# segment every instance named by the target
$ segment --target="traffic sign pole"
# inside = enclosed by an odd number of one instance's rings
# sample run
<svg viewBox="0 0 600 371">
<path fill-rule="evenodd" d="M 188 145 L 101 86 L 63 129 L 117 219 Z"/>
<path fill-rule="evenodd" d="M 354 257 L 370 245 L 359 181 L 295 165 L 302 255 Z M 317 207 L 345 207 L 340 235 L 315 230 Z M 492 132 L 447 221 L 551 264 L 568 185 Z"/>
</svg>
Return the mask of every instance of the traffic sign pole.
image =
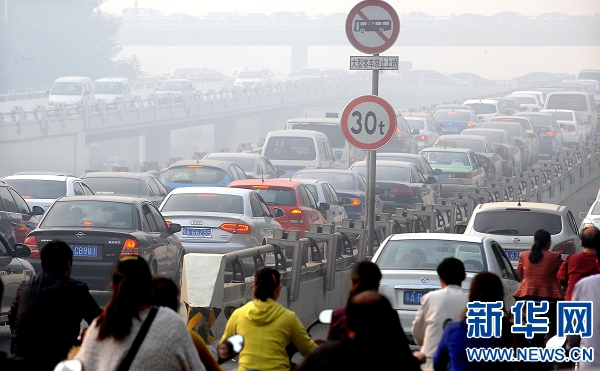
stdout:
<svg viewBox="0 0 600 371">
<path fill-rule="evenodd" d="M 375 229 L 374 225 L 375 221 L 376 172 L 376 150 L 370 150 L 368 154 L 367 171 L 368 175 L 367 182 L 368 180 L 367 193 L 367 240 L 368 242 L 367 247 L 367 255 L 372 258 L 374 251 L 375 233 Z M 379 70 L 372 70 L 372 95 L 378 96 L 379 74 Z M 379 54 L 374 54 L 375 56 Z"/>
</svg>

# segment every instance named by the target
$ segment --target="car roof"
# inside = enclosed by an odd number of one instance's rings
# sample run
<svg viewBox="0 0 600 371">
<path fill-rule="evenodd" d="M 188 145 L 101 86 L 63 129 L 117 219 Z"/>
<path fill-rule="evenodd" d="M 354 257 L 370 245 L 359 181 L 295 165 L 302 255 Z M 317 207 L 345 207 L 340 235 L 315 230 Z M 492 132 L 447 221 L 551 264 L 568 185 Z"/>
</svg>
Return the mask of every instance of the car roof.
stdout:
<svg viewBox="0 0 600 371">
<path fill-rule="evenodd" d="M 439 137 L 438 140 L 442 141 L 446 140 L 447 137 L 451 137 L 447 139 L 453 140 L 451 139 L 463 139 L 476 140 L 485 141 L 487 138 L 483 136 L 477 135 L 471 135 L 454 134 L 450 135 L 444 135 Z"/>
<path fill-rule="evenodd" d="M 389 152 L 384 152 L 380 153 L 377 153 L 377 156 L 399 156 L 407 158 L 423 158 L 423 156 L 418 154 L 403 153 Z"/>
<path fill-rule="evenodd" d="M 475 104 L 479 103 L 488 104 L 494 104 L 498 102 L 497 100 L 491 99 L 482 99 L 478 100 L 476 99 L 472 99 L 470 100 L 465 100 L 463 104 Z"/>
<path fill-rule="evenodd" d="M 218 194 L 233 195 L 244 196 L 254 191 L 247 189 L 238 188 L 216 187 L 193 187 L 180 187 L 173 189 L 170 193 L 170 195 L 179 194 L 199 194 L 197 193 L 206 194 Z"/>
<path fill-rule="evenodd" d="M 61 181 L 63 182 L 70 178 L 73 178 L 78 179 L 78 178 L 73 176 L 53 175 L 46 175 L 38 174 L 40 175 L 35 175 L 31 174 L 33 175 L 17 175 L 7 176 L 2 179 L 9 180 L 19 179 L 26 180 L 36 180 L 57 181 Z"/>
<path fill-rule="evenodd" d="M 503 133 L 507 133 L 509 132 L 503 129 L 490 128 L 482 127 L 475 127 L 477 128 L 472 128 L 464 129 L 463 132 L 467 131 L 468 130 L 477 130 L 494 132 Z"/>
<path fill-rule="evenodd" d="M 536 112 L 520 112 L 518 113 L 517 113 L 513 116 L 524 116 L 522 117 L 531 116 L 538 116 L 547 117 L 551 116 L 550 113 Z"/>
<path fill-rule="evenodd" d="M 74 175 L 69 173 L 60 172 L 40 171 L 22 171 L 24 172 L 19 172 L 12 174 L 15 175 L 58 175 L 68 177 L 78 177 Z"/>
<path fill-rule="evenodd" d="M 85 82 L 90 81 L 92 80 L 88 77 L 80 76 L 64 76 L 66 77 L 61 77 L 56 79 L 55 82 Z"/>
<path fill-rule="evenodd" d="M 302 169 L 296 174 L 301 173 L 325 173 L 346 174 L 353 174 L 357 175 L 361 173 L 355 170 L 345 169 L 347 170 L 341 169 L 308 169 L 304 168 L 306 169 Z"/>
<path fill-rule="evenodd" d="M 240 152 L 214 152 L 209 154 L 204 158 L 208 160 L 212 159 L 208 156 L 222 157 L 227 158 L 252 158 L 263 157 L 262 155 L 254 153 Z"/>
<path fill-rule="evenodd" d="M 538 111 L 541 113 L 561 112 L 566 112 L 576 114 L 577 112 L 573 110 L 561 109 L 545 109 Z"/>
<path fill-rule="evenodd" d="M 426 118 L 430 116 L 431 116 L 431 114 L 426 112 L 397 112 L 400 113 L 403 117 L 407 118 L 409 117 Z"/>
<path fill-rule="evenodd" d="M 174 81 L 179 82 L 191 82 L 191 80 L 187 79 L 168 79 L 163 82 L 166 82 Z"/>
<path fill-rule="evenodd" d="M 386 160 L 380 160 L 382 161 L 377 161 L 377 165 L 391 166 L 402 167 L 411 167 L 415 166 L 413 163 L 409 162 L 402 161 Z M 365 164 L 366 166 L 367 161 L 358 161 L 354 164 Z"/>
<path fill-rule="evenodd" d="M 265 179 L 264 181 L 260 179 L 248 179 L 246 180 L 237 180 L 230 183 L 230 187 L 238 185 L 252 186 L 256 185 L 275 186 L 287 187 L 291 187 L 295 188 L 302 184 L 301 182 L 287 179 Z"/>
<path fill-rule="evenodd" d="M 305 184 L 310 184 L 325 183 L 329 183 L 328 181 L 324 180 L 315 179 L 305 178 L 293 178 L 298 180 L 297 181 L 302 183 Z"/>
<path fill-rule="evenodd" d="M 548 97 L 555 95 L 583 95 L 581 94 L 589 95 L 593 95 L 592 93 L 576 91 L 555 91 L 547 94 L 547 98 Z"/>
<path fill-rule="evenodd" d="M 209 160 L 180 160 L 175 162 L 169 166 L 169 168 L 178 166 L 195 165 L 201 165 L 219 167 L 227 167 L 234 163 L 232 161 L 218 160 L 213 160 L 207 159 Z"/>
<path fill-rule="evenodd" d="M 504 209 L 508 208 L 515 209 L 521 208 L 526 209 L 536 210 L 557 211 L 562 211 L 566 206 L 554 204 L 547 203 L 529 202 L 520 202 L 520 207 L 518 202 L 513 202 L 499 202 L 487 203 L 481 204 L 476 207 L 476 210 L 493 210 Z"/>
<path fill-rule="evenodd" d="M 334 124 L 339 125 L 340 123 L 340 119 L 338 118 L 293 118 L 295 119 L 290 119 L 285 122 L 288 123 L 295 123 L 306 124 L 310 125 L 312 123 L 317 123 Z"/>
<path fill-rule="evenodd" d="M 140 179 L 145 176 L 152 176 L 148 173 L 128 172 L 88 172 L 82 176 L 83 179 L 96 178 L 121 178 L 136 179 Z"/>
<path fill-rule="evenodd" d="M 101 78 L 95 81 L 96 82 L 128 82 L 128 78 L 124 77 L 107 77 L 105 78 Z"/>
<path fill-rule="evenodd" d="M 328 138 L 324 133 L 318 131 L 306 130 L 275 130 L 277 131 L 272 131 L 268 133 L 268 137 L 300 137 L 311 138 L 314 136 Z"/>
<path fill-rule="evenodd" d="M 391 241 L 410 240 L 436 240 L 457 241 L 461 242 L 482 243 L 485 239 L 491 237 L 485 236 L 471 236 L 462 234 L 440 233 L 405 233 L 401 234 L 397 234 L 393 235 L 390 239 Z"/>
<path fill-rule="evenodd" d="M 508 119 L 512 119 L 517 118 L 524 119 L 530 121 L 529 119 L 524 116 L 521 116 L 520 113 L 517 113 L 517 114 L 510 116 L 496 116 L 489 120 L 488 122 L 495 122 L 500 121 L 497 119 L 503 119 L 501 120 Z M 510 121 L 512 120 L 507 120 Z"/>
<path fill-rule="evenodd" d="M 96 201 L 111 202 L 130 203 L 134 203 L 144 201 L 151 202 L 142 197 L 131 196 L 109 195 L 83 195 L 79 196 L 74 196 L 62 197 L 57 200 L 57 202 L 63 202 L 86 201 Z"/>
<path fill-rule="evenodd" d="M 501 125 L 517 125 L 522 128 L 522 124 L 518 122 L 514 121 L 510 122 L 512 121 L 487 121 L 478 123 L 475 128 L 483 128 L 487 125 L 492 125 L 496 126 Z"/>
<path fill-rule="evenodd" d="M 464 153 L 473 152 L 472 150 L 464 148 L 451 148 L 433 147 L 428 147 L 421 150 L 424 152 L 438 152 L 442 151 L 453 152 L 460 152 Z"/>
</svg>

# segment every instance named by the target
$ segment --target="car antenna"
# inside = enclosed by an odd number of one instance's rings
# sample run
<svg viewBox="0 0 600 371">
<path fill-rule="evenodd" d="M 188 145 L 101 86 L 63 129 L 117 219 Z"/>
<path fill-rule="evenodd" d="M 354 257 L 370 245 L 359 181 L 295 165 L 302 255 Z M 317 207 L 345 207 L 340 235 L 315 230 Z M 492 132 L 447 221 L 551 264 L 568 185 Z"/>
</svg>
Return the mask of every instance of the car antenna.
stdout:
<svg viewBox="0 0 600 371">
<path fill-rule="evenodd" d="M 263 184 L 264 182 L 264 172 L 262 168 L 261 169 L 261 178 Z"/>
<path fill-rule="evenodd" d="M 516 206 L 522 206 L 521 203 L 520 196 L 518 199 L 518 205 Z"/>
</svg>

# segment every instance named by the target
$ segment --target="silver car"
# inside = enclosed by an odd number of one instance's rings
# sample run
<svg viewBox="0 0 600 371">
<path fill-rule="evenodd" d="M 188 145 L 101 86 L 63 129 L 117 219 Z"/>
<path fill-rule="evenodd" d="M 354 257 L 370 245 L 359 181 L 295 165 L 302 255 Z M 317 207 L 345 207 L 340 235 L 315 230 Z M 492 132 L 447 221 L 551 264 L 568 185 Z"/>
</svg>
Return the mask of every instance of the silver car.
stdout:
<svg viewBox="0 0 600 371">
<path fill-rule="evenodd" d="M 275 207 L 272 214 L 267 205 L 257 192 L 248 189 L 215 187 L 180 187 L 170 192 L 161 205 L 159 209 L 166 220 L 180 224 L 182 228 L 181 232 L 176 233 L 187 253 L 226 253 L 266 244 L 266 239 L 272 235 L 274 229 L 282 229 L 281 225 L 273 218 L 283 216 L 283 210 Z"/>
<path fill-rule="evenodd" d="M 325 203 L 329 205 L 328 209 L 322 212 L 328 224 L 342 225 L 342 220 L 348 218 L 345 208 L 333 187 L 329 182 L 322 180 L 311 179 L 295 178 L 295 180 L 301 182 L 310 190 L 318 205 Z"/>
<path fill-rule="evenodd" d="M 382 273 L 380 288 L 380 293 L 389 299 L 393 307 L 398 313 L 403 329 L 407 335 L 411 334 L 412 323 L 421 303 L 421 298 L 429 292 L 441 288 L 436 269 L 439 263 L 446 258 L 453 257 L 462 261 L 465 265 L 466 277 L 462 284 L 463 290 L 468 290 L 471 281 L 478 272 L 487 271 L 497 274 L 502 280 L 505 289 L 504 302 L 505 308 L 514 305 L 513 293 L 518 289 L 519 282 L 516 273 L 499 243 L 489 237 L 474 237 L 457 234 L 408 233 L 392 235 L 385 240 L 374 256 L 372 260 L 380 269 Z"/>
</svg>

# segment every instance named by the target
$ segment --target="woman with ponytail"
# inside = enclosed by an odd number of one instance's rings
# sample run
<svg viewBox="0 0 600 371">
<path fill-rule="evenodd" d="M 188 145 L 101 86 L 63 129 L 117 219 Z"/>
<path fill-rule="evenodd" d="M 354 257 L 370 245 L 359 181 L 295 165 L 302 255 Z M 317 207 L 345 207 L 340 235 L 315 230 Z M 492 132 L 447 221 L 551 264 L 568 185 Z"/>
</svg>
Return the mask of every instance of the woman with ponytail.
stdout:
<svg viewBox="0 0 600 371">
<path fill-rule="evenodd" d="M 175 312 L 165 307 L 151 307 L 152 276 L 147 262 L 140 256 L 130 256 L 119 260 L 114 270 L 110 286 L 114 294 L 103 311 L 94 321 L 88 330 L 81 347 L 75 359 L 82 362 L 84 370 L 106 371 L 145 370 L 166 370 L 170 371 L 189 370 L 205 370 L 199 358 L 183 319 Z M 136 353 L 130 351 L 138 334 L 143 327 L 150 325 Z M 153 318 L 151 322 L 145 322 L 148 317 Z M 128 358 L 131 362 L 123 361 Z"/>
<path fill-rule="evenodd" d="M 280 275 L 277 270 L 269 267 L 263 267 L 255 272 L 253 289 L 254 299 L 243 306 L 235 310 L 228 320 L 221 344 L 229 337 L 236 334 L 242 334 L 244 338 L 244 346 L 239 356 L 238 371 L 254 369 L 262 371 L 290 371 L 290 362 L 286 349 L 287 344 L 293 343 L 304 357 L 318 346 L 309 336 L 296 314 L 277 302 L 281 292 Z"/>
<path fill-rule="evenodd" d="M 546 338 L 549 338 L 556 333 L 556 301 L 563 299 L 563 292 L 559 282 L 556 277 L 558 271 L 563 261 L 559 253 L 547 251 L 551 245 L 551 237 L 550 233 L 542 229 L 535 231 L 534 238 L 534 243 L 530 251 L 520 252 L 517 274 L 521 280 L 520 284 L 514 295 L 517 300 L 527 300 L 539 302 L 544 301 L 549 301 L 549 310 L 544 316 L 548 317 L 550 321 L 550 331 Z"/>
</svg>

